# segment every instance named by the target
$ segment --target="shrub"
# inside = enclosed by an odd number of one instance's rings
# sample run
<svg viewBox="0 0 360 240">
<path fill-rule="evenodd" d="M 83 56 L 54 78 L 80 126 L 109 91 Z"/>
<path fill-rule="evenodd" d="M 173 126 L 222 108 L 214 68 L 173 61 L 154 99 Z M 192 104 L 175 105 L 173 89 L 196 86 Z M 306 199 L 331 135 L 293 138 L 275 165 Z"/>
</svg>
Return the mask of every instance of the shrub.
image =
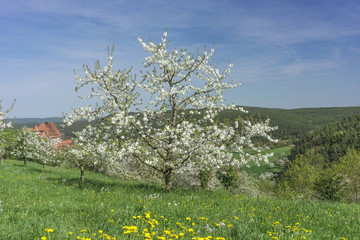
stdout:
<svg viewBox="0 0 360 240">
<path fill-rule="evenodd" d="M 335 172 L 331 167 L 323 172 L 323 174 L 319 175 L 314 184 L 314 190 L 315 190 L 317 194 L 317 198 L 320 200 L 329 200 L 338 201 L 342 199 L 343 195 L 344 185 L 343 181 L 343 177 Z"/>
<path fill-rule="evenodd" d="M 343 177 L 345 186 L 344 187 L 345 194 L 348 201 L 354 202 L 358 202 L 360 199 L 360 154 L 359 150 L 353 149 L 348 149 L 345 156 L 341 157 L 338 162 L 333 165 L 333 167 L 337 173 L 338 173 Z"/>
<path fill-rule="evenodd" d="M 223 166 L 216 172 L 216 176 L 218 180 L 222 183 L 226 190 L 228 190 L 230 186 L 231 187 L 236 185 L 238 178 L 238 174 L 236 170 L 233 166 Z"/>
<path fill-rule="evenodd" d="M 279 180 L 278 188 L 280 188 L 278 192 L 292 190 L 287 197 L 296 198 L 312 198 L 316 196 L 316 192 L 314 188 L 315 181 L 322 172 L 325 165 L 325 161 L 323 157 L 319 154 L 313 155 L 300 155 L 294 160 L 289 163 L 286 170 Z"/>
<path fill-rule="evenodd" d="M 212 176 L 212 171 L 204 169 L 199 171 L 199 176 L 201 187 L 202 189 L 206 189 L 208 188 L 208 184 Z"/>
</svg>

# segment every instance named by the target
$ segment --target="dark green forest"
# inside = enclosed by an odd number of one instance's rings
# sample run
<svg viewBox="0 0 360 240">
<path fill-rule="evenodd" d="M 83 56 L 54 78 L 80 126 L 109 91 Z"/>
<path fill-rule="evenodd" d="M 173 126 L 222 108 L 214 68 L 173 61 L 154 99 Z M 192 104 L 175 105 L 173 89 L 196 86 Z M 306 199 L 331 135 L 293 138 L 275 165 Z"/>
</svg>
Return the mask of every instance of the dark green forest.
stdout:
<svg viewBox="0 0 360 240">
<path fill-rule="evenodd" d="M 328 124 L 319 129 L 311 131 L 306 134 L 302 137 L 296 142 L 291 155 L 291 159 L 295 159 L 297 155 L 302 154 L 321 154 L 328 163 L 332 163 L 336 161 L 341 157 L 345 155 L 346 151 L 350 148 L 360 149 L 360 114 L 354 114 L 346 117 L 339 121 L 336 121 Z"/>
<path fill-rule="evenodd" d="M 291 140 L 297 139 L 308 132 L 322 127 L 332 122 L 340 120 L 346 116 L 360 113 L 360 107 L 343 107 L 321 108 L 311 108 L 289 109 L 268 108 L 252 107 L 248 107 L 244 106 L 244 109 L 248 111 L 248 114 L 239 114 L 243 118 L 247 117 L 264 120 L 269 117 L 271 121 L 270 126 L 278 126 L 278 130 L 273 132 L 273 136 L 278 139 Z M 234 111 L 223 111 L 219 117 L 221 122 L 225 118 L 232 120 L 238 117 L 238 113 Z"/>
</svg>

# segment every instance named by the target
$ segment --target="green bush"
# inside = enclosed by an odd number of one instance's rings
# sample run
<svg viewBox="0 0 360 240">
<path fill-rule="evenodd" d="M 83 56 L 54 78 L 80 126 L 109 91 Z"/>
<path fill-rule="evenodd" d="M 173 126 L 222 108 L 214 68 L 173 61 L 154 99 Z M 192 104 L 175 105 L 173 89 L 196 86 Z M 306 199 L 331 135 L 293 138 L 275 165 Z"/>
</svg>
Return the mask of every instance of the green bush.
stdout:
<svg viewBox="0 0 360 240">
<path fill-rule="evenodd" d="M 314 189 L 314 187 L 317 177 L 322 174 L 325 165 L 325 161 L 323 157 L 319 154 L 312 155 L 300 155 L 294 160 L 289 163 L 286 170 L 279 180 L 278 185 L 279 189 L 278 192 L 286 191 L 290 195 L 287 197 L 296 198 L 312 198 L 316 197 L 316 192 Z"/>
<path fill-rule="evenodd" d="M 200 170 L 199 172 L 199 176 L 201 187 L 202 189 L 206 189 L 208 188 L 208 184 L 210 180 L 212 175 L 210 170 L 207 170 L 203 169 L 205 170 Z"/>
<path fill-rule="evenodd" d="M 236 186 L 238 179 L 238 175 L 236 169 L 232 166 L 223 166 L 216 172 L 216 176 L 218 180 L 222 183 L 226 190 L 230 189 L 229 188 L 229 187 Z"/>
<path fill-rule="evenodd" d="M 360 151 L 352 148 L 350 148 L 343 157 L 340 158 L 338 162 L 333 165 L 334 170 L 338 173 L 343 177 L 345 186 L 344 185 L 345 196 L 348 201 L 352 202 L 356 202 L 360 201 Z"/>
<path fill-rule="evenodd" d="M 337 201 L 341 200 L 343 196 L 344 188 L 343 177 L 335 172 L 332 168 L 328 168 L 330 169 L 325 170 L 316 180 L 314 184 L 314 190 L 316 191 L 318 199 L 321 200 L 330 200 Z"/>
</svg>

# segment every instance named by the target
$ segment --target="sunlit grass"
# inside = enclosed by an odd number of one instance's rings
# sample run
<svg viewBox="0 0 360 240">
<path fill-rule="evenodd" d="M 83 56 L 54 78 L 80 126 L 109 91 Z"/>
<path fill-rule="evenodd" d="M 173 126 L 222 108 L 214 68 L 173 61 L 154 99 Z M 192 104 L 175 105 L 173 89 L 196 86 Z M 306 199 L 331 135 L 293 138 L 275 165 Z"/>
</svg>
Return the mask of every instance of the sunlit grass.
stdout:
<svg viewBox="0 0 360 240">
<path fill-rule="evenodd" d="M 43 173 L 40 165 L 31 162 L 27 167 L 23 167 L 21 161 L 5 160 L 4 165 L 0 165 L 0 239 L 342 239 L 359 239 L 360 225 L 358 204 L 347 205 L 342 203 L 281 200 L 271 198 L 253 198 L 232 194 L 222 191 L 202 191 L 175 189 L 170 193 L 163 192 L 163 186 L 124 181 L 93 173 L 87 173 L 85 184 L 78 183 L 79 173 L 76 169 L 53 168 L 49 167 Z"/>
<path fill-rule="evenodd" d="M 269 163 L 273 163 L 274 165 L 272 168 L 269 164 L 262 162 L 260 162 L 260 166 L 256 166 L 254 162 L 249 162 L 248 165 L 249 167 L 244 166 L 242 169 L 243 170 L 250 174 L 251 176 L 258 177 L 263 173 L 269 172 L 272 173 L 276 173 L 280 172 L 283 168 L 285 166 L 279 166 L 279 165 L 275 163 L 275 160 L 279 159 L 283 153 L 287 156 L 289 156 L 291 152 L 292 147 L 290 146 L 284 146 L 286 147 L 281 147 L 269 150 L 265 153 L 273 153 L 273 156 L 269 157 Z M 234 157 L 238 157 L 238 155 L 234 153 Z"/>
</svg>

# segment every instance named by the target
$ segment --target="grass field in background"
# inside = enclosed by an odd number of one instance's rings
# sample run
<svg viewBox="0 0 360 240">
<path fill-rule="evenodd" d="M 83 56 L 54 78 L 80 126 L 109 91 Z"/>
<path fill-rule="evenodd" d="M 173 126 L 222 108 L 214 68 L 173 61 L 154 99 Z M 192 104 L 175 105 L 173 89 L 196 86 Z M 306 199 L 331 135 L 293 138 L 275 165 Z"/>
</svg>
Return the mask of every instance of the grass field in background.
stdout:
<svg viewBox="0 0 360 240">
<path fill-rule="evenodd" d="M 357 203 L 349 205 L 342 203 L 281 200 L 273 198 L 254 198 L 232 194 L 224 191 L 202 191 L 175 189 L 170 193 L 165 193 L 162 186 L 121 180 L 94 173 L 86 173 L 85 183 L 79 184 L 79 172 L 75 169 L 71 169 L 47 167 L 45 172 L 42 172 L 42 166 L 29 161 L 27 168 L 22 166 L 22 162 L 14 160 L 5 160 L 4 165 L 0 165 L 0 239 L 219 239 L 360 239 L 360 207 Z"/>
<path fill-rule="evenodd" d="M 283 153 L 287 156 L 289 156 L 291 152 L 292 147 L 290 146 L 284 146 L 286 147 L 281 147 L 269 150 L 268 152 L 272 152 L 273 156 L 269 158 L 269 163 L 273 163 L 275 167 L 271 167 L 270 165 L 263 162 L 260 162 L 260 166 L 256 166 L 255 163 L 251 162 L 248 164 L 249 168 L 245 166 L 241 169 L 245 171 L 254 177 L 258 177 L 263 173 L 269 172 L 274 173 L 278 173 L 282 170 L 284 166 L 281 166 L 275 163 L 275 160 L 279 159 Z M 236 153 L 235 155 L 234 153 L 234 157 L 237 157 Z"/>
</svg>

